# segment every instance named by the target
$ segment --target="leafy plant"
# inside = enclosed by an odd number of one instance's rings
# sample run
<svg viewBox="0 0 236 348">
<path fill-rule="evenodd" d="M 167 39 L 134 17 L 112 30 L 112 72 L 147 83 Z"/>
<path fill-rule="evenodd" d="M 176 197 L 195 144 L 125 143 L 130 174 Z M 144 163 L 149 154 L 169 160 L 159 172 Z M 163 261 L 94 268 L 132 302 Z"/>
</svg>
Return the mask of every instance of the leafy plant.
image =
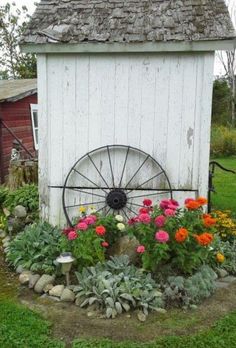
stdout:
<svg viewBox="0 0 236 348">
<path fill-rule="evenodd" d="M 42 222 L 38 224 L 33 224 L 26 227 L 24 231 L 18 234 L 10 244 L 7 254 L 6 258 L 7 262 L 15 268 L 20 265 L 25 269 L 30 270 L 34 272 L 41 272 L 50 274 L 54 272 L 56 267 L 54 263 L 55 259 L 60 254 L 59 245 L 59 241 L 61 237 L 61 234 L 59 229 L 50 225 L 46 222 Z"/>
<path fill-rule="evenodd" d="M 104 310 L 107 318 L 113 318 L 125 311 L 126 312 L 132 309 L 140 309 L 146 316 L 150 310 L 156 310 L 163 306 L 162 295 L 150 274 L 146 274 L 143 270 L 137 268 L 133 265 L 129 265 L 129 261 L 128 256 L 124 255 L 119 257 L 113 257 L 108 261 L 104 263 L 99 263 L 94 267 L 84 268 L 81 273 L 76 273 L 79 284 L 74 290 L 77 294 L 76 296 L 80 303 L 80 307 L 90 306 L 91 305 L 96 304 L 99 309 Z"/>
<path fill-rule="evenodd" d="M 0 210 L 3 209 L 5 200 L 6 200 L 7 196 L 9 192 L 9 191 L 6 187 L 2 186 L 0 186 Z"/>
<path fill-rule="evenodd" d="M 26 185 L 8 193 L 7 197 L 4 203 L 5 207 L 9 209 L 9 210 L 13 210 L 17 205 L 21 205 L 25 207 L 29 212 L 34 212 L 38 211 L 39 205 L 39 200 L 38 187 L 33 184 L 29 184 L 31 185 Z"/>
<path fill-rule="evenodd" d="M 172 305 L 183 306 L 188 306 L 199 303 L 202 299 L 207 298 L 214 292 L 215 288 L 215 284 L 214 282 L 217 277 L 216 273 L 207 265 L 203 265 L 199 270 L 199 271 L 192 276 L 187 278 L 180 276 L 172 276 L 167 278 L 167 282 L 162 285 L 164 292 L 164 297 L 166 302 L 168 306 Z"/>
</svg>

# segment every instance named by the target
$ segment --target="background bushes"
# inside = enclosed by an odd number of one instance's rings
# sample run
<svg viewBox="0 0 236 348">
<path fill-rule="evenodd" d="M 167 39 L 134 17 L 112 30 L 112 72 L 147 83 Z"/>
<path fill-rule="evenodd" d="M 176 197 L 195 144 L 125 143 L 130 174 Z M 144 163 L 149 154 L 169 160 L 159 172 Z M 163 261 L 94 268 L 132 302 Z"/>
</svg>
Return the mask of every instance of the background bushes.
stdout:
<svg viewBox="0 0 236 348">
<path fill-rule="evenodd" d="M 236 129 L 230 128 L 223 126 L 218 126 L 214 125 L 213 127 L 212 125 L 211 138 L 211 155 L 214 156 L 227 156 L 236 155 Z"/>
</svg>

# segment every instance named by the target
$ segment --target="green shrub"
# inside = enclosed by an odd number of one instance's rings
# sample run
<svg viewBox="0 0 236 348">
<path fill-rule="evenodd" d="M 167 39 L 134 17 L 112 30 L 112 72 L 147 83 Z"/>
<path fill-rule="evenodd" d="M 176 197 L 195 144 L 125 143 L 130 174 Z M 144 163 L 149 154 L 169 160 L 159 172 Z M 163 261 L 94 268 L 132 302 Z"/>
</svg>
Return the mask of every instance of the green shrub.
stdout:
<svg viewBox="0 0 236 348">
<path fill-rule="evenodd" d="M 236 155 L 236 129 L 229 128 L 221 126 L 217 127 L 218 126 L 214 126 L 212 129 L 211 136 L 211 155 L 216 156 L 225 156 Z"/>
<path fill-rule="evenodd" d="M 9 192 L 7 188 L 3 186 L 0 186 L 0 211 L 4 206 L 4 204 L 6 199 Z"/>
<path fill-rule="evenodd" d="M 22 205 L 30 212 L 34 212 L 38 211 L 39 207 L 39 199 L 38 188 L 36 185 L 32 184 L 30 185 L 26 185 L 17 189 L 14 191 L 9 192 L 5 200 L 4 205 L 4 206 L 10 210 L 14 209 L 17 205 Z"/>
<path fill-rule="evenodd" d="M 148 311 L 162 307 L 163 303 L 162 299 L 162 295 L 158 289 L 157 285 L 150 275 L 145 273 L 141 270 L 132 265 L 129 265 L 129 261 L 128 256 L 121 256 L 119 257 L 113 257 L 108 261 L 103 264 L 99 263 L 94 267 L 86 268 L 85 267 L 81 273 L 76 273 L 79 284 L 73 291 L 77 292 L 76 298 L 80 298 L 80 306 L 82 307 L 96 304 L 98 308 L 104 310 L 107 318 L 114 317 L 124 311 L 128 311 L 131 309 L 139 309 L 146 315 L 148 315 Z"/>
<path fill-rule="evenodd" d="M 183 306 L 187 306 L 199 303 L 202 300 L 209 297 L 213 293 L 215 289 L 215 284 L 214 282 L 217 277 L 216 273 L 208 266 L 204 264 L 199 270 L 199 271 L 192 276 L 187 278 L 180 276 L 172 276 L 167 278 L 167 283 L 163 285 L 164 293 L 165 300 L 168 306 L 172 305 Z"/>
<path fill-rule="evenodd" d="M 7 254 L 6 259 L 9 264 L 15 267 L 15 268 L 20 265 L 25 269 L 30 270 L 34 272 L 41 272 L 50 274 L 54 272 L 56 267 L 54 263 L 56 257 L 60 254 L 59 245 L 59 241 L 61 237 L 61 233 L 59 229 L 45 222 L 42 222 L 38 224 L 33 224 L 25 227 L 24 231 L 18 234 L 15 238 L 10 244 Z"/>
</svg>

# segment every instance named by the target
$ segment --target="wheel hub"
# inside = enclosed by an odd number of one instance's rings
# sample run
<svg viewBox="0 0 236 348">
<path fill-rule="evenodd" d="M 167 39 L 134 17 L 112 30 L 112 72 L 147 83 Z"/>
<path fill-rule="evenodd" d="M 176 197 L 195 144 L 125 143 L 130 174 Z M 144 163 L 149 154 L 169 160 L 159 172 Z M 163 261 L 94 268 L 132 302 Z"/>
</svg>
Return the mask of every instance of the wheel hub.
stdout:
<svg viewBox="0 0 236 348">
<path fill-rule="evenodd" d="M 106 198 L 107 205 L 111 208 L 115 210 L 117 210 L 121 209 L 125 207 L 127 202 L 127 197 L 125 193 L 122 189 L 114 189 L 110 191 Z"/>
</svg>

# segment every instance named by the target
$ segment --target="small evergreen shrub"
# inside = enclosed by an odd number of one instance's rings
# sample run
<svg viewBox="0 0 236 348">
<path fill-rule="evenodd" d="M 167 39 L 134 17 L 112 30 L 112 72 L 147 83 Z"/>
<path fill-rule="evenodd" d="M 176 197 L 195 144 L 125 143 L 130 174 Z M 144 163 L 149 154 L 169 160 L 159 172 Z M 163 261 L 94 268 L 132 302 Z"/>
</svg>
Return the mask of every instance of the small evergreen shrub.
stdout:
<svg viewBox="0 0 236 348">
<path fill-rule="evenodd" d="M 15 268 L 17 268 L 17 266 L 21 266 L 25 269 L 35 272 L 47 273 L 52 274 L 55 270 L 56 267 L 54 262 L 57 257 L 60 253 L 59 245 L 59 241 L 61 237 L 61 233 L 59 229 L 50 225 L 46 222 L 42 222 L 38 224 L 33 224 L 26 227 L 23 232 L 19 233 L 10 244 L 7 254 L 6 258 L 7 262 Z"/>
</svg>

